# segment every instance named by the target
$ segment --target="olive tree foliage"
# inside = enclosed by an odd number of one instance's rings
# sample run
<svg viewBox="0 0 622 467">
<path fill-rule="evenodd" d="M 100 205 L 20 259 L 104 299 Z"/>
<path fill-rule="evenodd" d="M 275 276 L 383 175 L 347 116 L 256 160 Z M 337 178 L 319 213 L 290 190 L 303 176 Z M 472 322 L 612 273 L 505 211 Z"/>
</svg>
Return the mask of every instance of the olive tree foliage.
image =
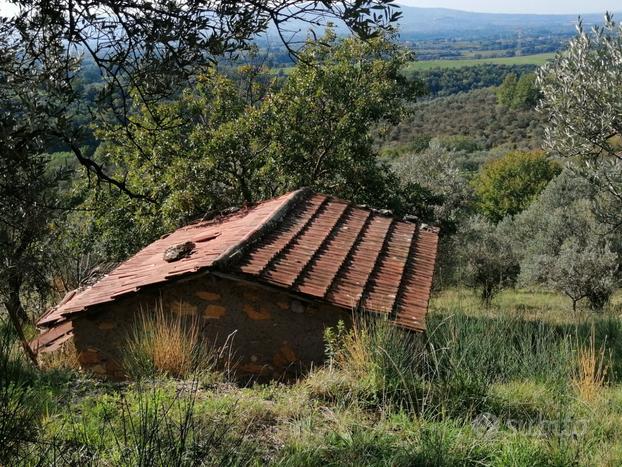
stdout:
<svg viewBox="0 0 622 467">
<path fill-rule="evenodd" d="M 609 299 L 615 287 L 615 280 L 614 273 L 617 267 L 618 255 L 613 251 L 608 243 L 591 238 L 587 244 L 581 244 L 577 238 L 571 237 L 562 244 L 557 256 L 541 258 L 539 266 L 543 270 L 539 273 L 547 275 L 547 284 L 571 298 L 573 311 L 577 311 L 577 303 L 583 299 L 587 299 L 591 308 L 597 311 L 601 311 Z"/>
<path fill-rule="evenodd" d="M 599 195 L 594 198 L 596 210 L 602 220 L 618 230 L 622 225 L 622 94 L 622 26 L 614 21 L 612 15 L 606 14 L 604 25 L 595 27 L 588 33 L 579 23 L 577 36 L 570 41 L 568 49 L 558 54 L 552 62 L 538 71 L 538 82 L 543 98 L 539 109 L 547 115 L 548 122 L 545 134 L 545 141 L 548 148 L 599 189 Z"/>
<path fill-rule="evenodd" d="M 436 141 L 432 140 L 428 148 L 422 152 L 404 155 L 392 163 L 392 167 L 395 172 L 404 183 L 410 183 L 428 190 L 431 194 L 430 201 L 431 216 L 429 216 L 429 220 L 440 227 L 444 235 L 455 233 L 458 225 L 466 216 L 473 198 L 472 190 L 464 173 L 456 162 L 455 154 L 447 150 Z"/>
<path fill-rule="evenodd" d="M 297 54 L 295 30 L 324 26 L 333 20 L 342 23 L 359 36 L 368 38 L 391 28 L 400 15 L 389 0 L 327 0 L 317 1 L 283 0 L 234 1 L 210 0 L 127 1 L 111 0 L 13 0 L 19 11 L 14 17 L 4 19 L 11 29 L 10 39 L 19 49 L 20 67 L 12 69 L 13 80 L 46 78 L 47 91 L 62 94 L 68 102 L 49 131 L 62 142 L 88 171 L 133 197 L 138 196 L 128 190 L 123 176 L 112 177 L 104 166 L 81 147 L 88 134 L 88 125 L 83 125 L 83 115 L 100 124 L 120 125 L 130 138 L 139 124 L 133 110 L 137 101 L 150 113 L 157 104 L 172 97 L 222 57 L 232 56 L 248 47 L 254 38 L 272 27 L 292 54 Z M 103 83 L 94 97 L 88 96 L 74 65 L 76 61 L 93 63 Z M 154 112 L 153 117 L 158 131 L 165 128 L 167 121 L 160 121 Z"/>
<path fill-rule="evenodd" d="M 501 289 L 515 284 L 519 271 L 519 265 L 509 237 L 503 229 L 480 215 L 475 215 L 465 221 L 458 234 L 453 241 L 457 244 L 455 250 L 459 258 L 461 281 L 479 292 L 481 300 L 485 306 L 490 306 L 492 299 Z"/>
<path fill-rule="evenodd" d="M 425 200 L 427 211 L 422 219 L 441 228 L 441 235 L 434 279 L 436 286 L 442 287 L 460 279 L 455 272 L 458 267 L 457 252 L 460 247 L 460 242 L 455 240 L 454 236 L 469 213 L 473 195 L 466 176 L 457 161 L 459 153 L 449 151 L 436 138 L 429 142 L 429 148 L 417 153 L 407 154 L 392 162 L 392 168 L 405 186 L 419 187 L 427 192 Z"/>
<path fill-rule="evenodd" d="M 95 220 L 100 232 L 99 237 L 115 256 L 123 256 L 165 232 L 211 211 L 263 200 L 303 186 L 380 208 L 388 208 L 400 213 L 411 212 L 421 206 L 425 191 L 416 186 L 404 189 L 388 166 L 379 160 L 371 132 L 378 125 L 397 121 L 404 111 L 404 104 L 418 93 L 418 88 L 409 86 L 400 75 L 400 69 L 410 55 L 383 36 L 364 41 L 355 38 L 339 39 L 329 32 L 322 41 L 309 43 L 300 53 L 301 60 L 283 83 L 254 66 L 243 66 L 234 77 L 212 71 L 200 76 L 193 88 L 185 90 L 180 98 L 157 106 L 152 112 L 140 111 L 140 128 L 129 139 L 124 132 L 104 129 L 100 134 L 104 141 L 96 155 L 102 163 L 122 173 L 130 190 L 154 202 L 128 201 L 119 190 L 102 189 L 92 194 L 89 206 L 99 209 Z M 158 123 L 154 119 L 167 122 L 165 131 L 152 131 Z"/>
<path fill-rule="evenodd" d="M 622 250 L 622 239 L 619 234 L 611 232 L 609 226 L 600 221 L 591 208 L 595 189 L 588 181 L 569 170 L 565 171 L 552 181 L 532 205 L 512 220 L 506 222 L 505 229 L 512 238 L 514 249 L 521 265 L 520 282 L 526 285 L 541 285 L 550 287 L 569 296 L 574 310 L 580 300 L 586 299 L 592 309 L 601 310 L 619 283 L 619 255 Z"/>
</svg>

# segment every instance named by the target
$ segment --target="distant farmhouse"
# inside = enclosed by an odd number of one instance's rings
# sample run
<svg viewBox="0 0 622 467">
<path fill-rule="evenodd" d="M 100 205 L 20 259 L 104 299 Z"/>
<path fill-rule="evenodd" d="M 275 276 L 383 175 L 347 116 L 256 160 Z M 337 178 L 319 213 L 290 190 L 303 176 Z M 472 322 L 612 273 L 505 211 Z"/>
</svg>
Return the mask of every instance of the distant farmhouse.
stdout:
<svg viewBox="0 0 622 467">
<path fill-rule="evenodd" d="M 53 352 L 73 337 L 81 366 L 97 374 L 121 379 L 124 375 L 122 366 L 125 338 L 141 311 L 153 309 L 159 302 L 165 310 L 200 320 L 203 337 L 214 346 L 230 341 L 235 368 L 240 373 L 276 377 L 288 372 L 299 372 L 324 358 L 323 334 L 326 327 L 335 325 L 340 320 L 350 324 L 353 311 L 363 310 L 386 316 L 398 326 L 411 330 L 424 330 L 438 241 L 438 229 L 391 217 L 390 213 L 373 210 L 305 189 L 300 190 L 181 228 L 149 245 L 91 286 L 68 294 L 58 305 L 43 315 L 36 324 L 43 332 L 30 344 L 39 352 Z"/>
</svg>

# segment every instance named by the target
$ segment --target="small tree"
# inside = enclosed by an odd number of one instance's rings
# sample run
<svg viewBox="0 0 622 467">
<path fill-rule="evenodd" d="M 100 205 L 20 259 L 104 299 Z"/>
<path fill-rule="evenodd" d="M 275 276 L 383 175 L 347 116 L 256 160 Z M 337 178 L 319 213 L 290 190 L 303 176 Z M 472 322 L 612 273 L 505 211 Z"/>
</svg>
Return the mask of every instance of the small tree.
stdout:
<svg viewBox="0 0 622 467">
<path fill-rule="evenodd" d="M 504 79 L 502 83 L 499 87 L 497 91 L 497 97 L 498 103 L 506 107 L 511 107 L 513 102 L 517 84 L 517 76 L 513 73 L 509 73 Z"/>
<path fill-rule="evenodd" d="M 540 94 L 538 88 L 537 89 L 536 77 L 534 73 L 526 73 L 521 76 L 516 85 L 513 98 L 511 104 L 511 108 L 517 109 L 518 108 L 532 108 L 537 105 Z"/>
<path fill-rule="evenodd" d="M 503 287 L 512 286 L 515 282 L 519 272 L 519 266 L 510 244 L 509 238 L 503 234 L 500 230 L 488 221 L 480 216 L 475 216 L 468 220 L 459 234 L 455 241 L 458 242 L 457 250 L 463 269 L 464 280 L 466 284 L 479 291 L 481 299 L 485 306 L 490 306 L 492 299 Z"/>
<path fill-rule="evenodd" d="M 497 91 L 497 99 L 498 103 L 506 107 L 514 109 L 534 107 L 538 103 L 539 93 L 537 86 L 535 73 L 524 73 L 519 78 L 514 74 L 508 74 L 500 86 Z"/>
<path fill-rule="evenodd" d="M 517 214 L 526 208 L 561 170 L 558 164 L 548 158 L 543 152 L 536 151 L 532 152 L 513 152 L 485 164 L 473 181 L 479 211 L 494 222 L 498 222 L 506 216 Z"/>
</svg>

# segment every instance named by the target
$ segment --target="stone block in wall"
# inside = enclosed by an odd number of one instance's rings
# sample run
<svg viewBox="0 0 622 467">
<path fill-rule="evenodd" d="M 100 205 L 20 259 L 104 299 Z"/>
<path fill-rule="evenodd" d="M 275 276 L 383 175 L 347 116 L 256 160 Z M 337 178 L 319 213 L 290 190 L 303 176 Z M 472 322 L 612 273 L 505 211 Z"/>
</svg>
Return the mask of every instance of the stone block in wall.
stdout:
<svg viewBox="0 0 622 467">
<path fill-rule="evenodd" d="M 281 346 L 277 352 L 273 357 L 273 365 L 277 368 L 284 368 L 294 362 L 298 360 L 298 359 L 294 351 L 288 341 L 284 341 Z"/>
<path fill-rule="evenodd" d="M 92 348 L 88 348 L 87 350 L 80 351 L 78 354 L 78 360 L 81 365 L 91 365 L 96 364 L 102 361 L 103 357 L 98 350 Z"/>
<path fill-rule="evenodd" d="M 251 320 L 267 320 L 271 319 L 271 314 L 268 308 L 264 306 L 256 306 L 248 303 L 243 305 L 243 310 Z"/>
<path fill-rule="evenodd" d="M 110 330 L 115 328 L 116 326 L 116 322 L 110 320 L 106 320 L 104 321 L 100 321 L 97 325 L 98 329 L 103 330 Z"/>
<path fill-rule="evenodd" d="M 219 305 L 208 305 L 203 312 L 203 314 L 204 318 L 209 319 L 218 319 L 225 315 L 226 311 L 226 307 Z"/>
<path fill-rule="evenodd" d="M 273 373 L 274 369 L 271 365 L 264 364 L 251 362 L 238 365 L 236 369 L 240 372 L 250 374 L 261 376 L 268 375 Z"/>
<path fill-rule="evenodd" d="M 187 302 L 179 300 L 174 300 L 171 304 L 171 311 L 179 314 L 183 316 L 194 316 L 197 312 L 197 307 Z"/>
<path fill-rule="evenodd" d="M 220 294 L 215 292 L 205 291 L 198 291 L 197 293 L 196 291 L 196 296 L 201 299 L 207 301 L 216 301 L 221 299 L 222 298 Z"/>
</svg>

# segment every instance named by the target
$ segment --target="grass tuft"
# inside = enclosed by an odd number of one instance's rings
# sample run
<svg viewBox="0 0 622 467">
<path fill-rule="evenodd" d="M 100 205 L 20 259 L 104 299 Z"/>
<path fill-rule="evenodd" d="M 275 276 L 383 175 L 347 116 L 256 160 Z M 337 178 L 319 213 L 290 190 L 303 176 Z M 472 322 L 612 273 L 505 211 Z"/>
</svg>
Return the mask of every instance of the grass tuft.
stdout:
<svg viewBox="0 0 622 467">
<path fill-rule="evenodd" d="M 592 331 L 587 345 L 579 346 L 577 354 L 577 367 L 572 379 L 572 383 L 581 399 L 590 402 L 595 400 L 602 394 L 602 389 L 606 384 L 611 365 L 611 354 L 606 352 L 605 341 L 597 348 L 595 341 L 595 330 L 592 325 Z"/>
<path fill-rule="evenodd" d="M 134 326 L 130 331 L 126 341 L 124 367 L 130 377 L 135 378 L 161 376 L 167 376 L 175 378 L 186 378 L 196 371 L 212 369 L 215 359 L 213 354 L 209 352 L 201 337 L 199 322 L 196 317 L 188 318 L 165 309 L 160 303 L 153 311 L 141 311 Z"/>
</svg>

